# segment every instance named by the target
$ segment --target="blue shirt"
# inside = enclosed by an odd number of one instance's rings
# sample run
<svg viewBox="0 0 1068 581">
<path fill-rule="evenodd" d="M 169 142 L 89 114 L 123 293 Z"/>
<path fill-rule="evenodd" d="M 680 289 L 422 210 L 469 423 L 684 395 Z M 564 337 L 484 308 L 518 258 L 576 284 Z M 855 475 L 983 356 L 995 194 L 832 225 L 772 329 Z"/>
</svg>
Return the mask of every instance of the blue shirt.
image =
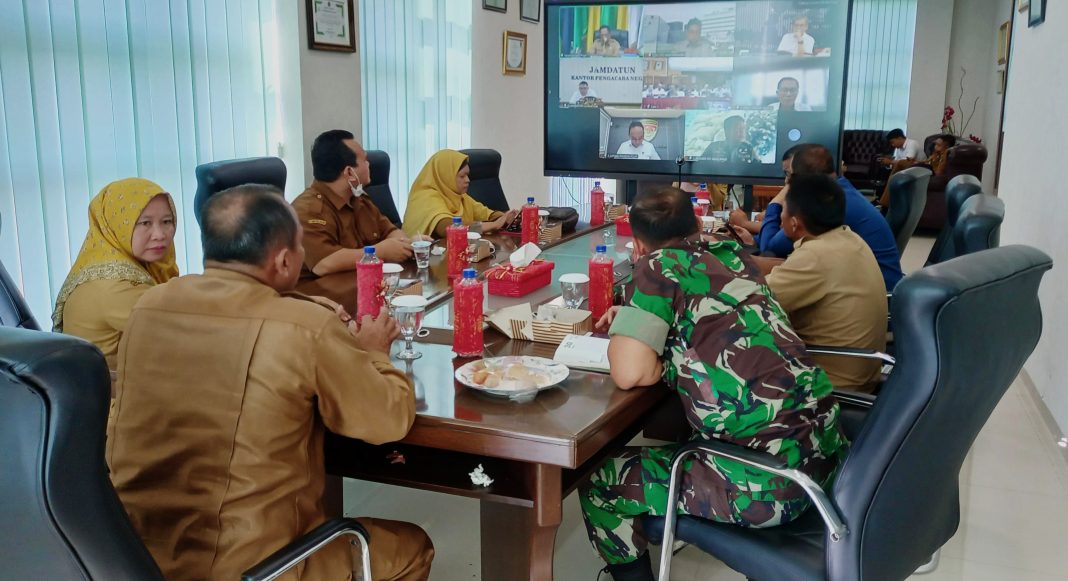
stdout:
<svg viewBox="0 0 1068 581">
<path fill-rule="evenodd" d="M 865 241 L 871 249 L 882 272 L 887 291 L 891 291 L 903 276 L 900 264 L 900 258 L 895 239 L 884 217 L 846 178 L 840 177 L 836 180 L 845 192 L 845 224 Z M 784 258 L 793 251 L 793 243 L 781 228 L 782 204 L 773 203 L 768 206 L 757 241 L 762 254 L 773 255 Z"/>
</svg>

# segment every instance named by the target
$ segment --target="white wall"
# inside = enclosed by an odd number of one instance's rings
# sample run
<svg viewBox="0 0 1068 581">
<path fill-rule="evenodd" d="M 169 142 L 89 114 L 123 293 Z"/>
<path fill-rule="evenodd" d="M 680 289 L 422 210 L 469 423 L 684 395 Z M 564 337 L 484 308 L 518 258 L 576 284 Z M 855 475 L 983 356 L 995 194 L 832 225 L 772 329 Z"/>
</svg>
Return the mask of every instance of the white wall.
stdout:
<svg viewBox="0 0 1068 581">
<path fill-rule="evenodd" d="M 287 2 L 299 5 L 295 31 L 290 25 L 288 33 L 299 35 L 299 71 L 301 103 L 304 171 L 305 185 L 311 181 L 312 173 L 309 153 L 311 145 L 317 135 L 329 129 L 345 129 L 360 137 L 362 133 L 362 95 L 360 53 L 312 50 L 308 48 L 306 14 L 306 1 L 287 0 Z M 354 33 L 359 33 L 359 0 L 355 0 Z"/>
<path fill-rule="evenodd" d="M 1044 315 L 1044 326 L 1042 339 L 1026 367 L 1039 392 L 1063 431 L 1068 431 L 1068 359 L 1063 354 L 1068 351 L 1068 305 L 1063 296 L 1063 289 L 1068 288 L 1068 229 L 1062 227 L 1064 216 L 1068 215 L 1068 197 L 1064 192 L 1064 173 L 1061 164 L 1063 135 L 1068 131 L 1068 109 L 1058 105 L 1068 89 L 1068 59 L 1063 58 L 1063 40 L 1068 31 L 1068 2 L 1051 1 L 1047 3 L 1045 24 L 1028 29 L 1025 15 L 1018 15 L 1016 20 L 1013 53 L 1007 93 L 1003 162 L 999 196 L 1006 202 L 1006 215 L 1001 234 L 1001 244 L 1024 243 L 1041 249 L 1053 256 L 1055 268 L 1045 277 L 1040 294 Z"/>
<path fill-rule="evenodd" d="M 986 92 L 989 97 L 981 134 L 988 149 L 988 161 L 984 167 L 983 184 L 986 191 L 997 193 L 994 186 L 997 167 L 997 152 L 999 145 L 999 132 L 1002 115 L 1002 95 L 998 95 L 1000 80 L 996 66 L 987 83 Z M 1015 4 L 1012 0 L 996 0 L 993 18 L 993 33 L 994 42 L 992 62 L 996 63 L 998 27 L 1004 22 L 1012 20 Z"/>
<path fill-rule="evenodd" d="M 540 205 L 549 204 L 549 180 L 543 176 L 544 137 L 543 132 L 544 104 L 544 13 L 538 25 L 518 19 L 520 0 L 509 0 L 507 14 L 484 10 L 481 0 L 472 0 L 474 5 L 472 20 L 472 124 L 471 147 L 497 149 L 502 155 L 501 182 L 512 207 L 519 207 L 527 196 L 534 196 Z M 526 76 L 506 76 L 502 74 L 502 43 L 505 29 L 528 35 Z"/>
<path fill-rule="evenodd" d="M 945 90 L 949 65 L 950 43 L 949 33 L 953 28 L 954 0 L 918 0 L 907 127 L 906 131 L 911 137 L 919 140 L 939 130 L 942 112 L 945 105 Z M 961 4 L 971 4 L 974 0 L 957 0 Z"/>
</svg>

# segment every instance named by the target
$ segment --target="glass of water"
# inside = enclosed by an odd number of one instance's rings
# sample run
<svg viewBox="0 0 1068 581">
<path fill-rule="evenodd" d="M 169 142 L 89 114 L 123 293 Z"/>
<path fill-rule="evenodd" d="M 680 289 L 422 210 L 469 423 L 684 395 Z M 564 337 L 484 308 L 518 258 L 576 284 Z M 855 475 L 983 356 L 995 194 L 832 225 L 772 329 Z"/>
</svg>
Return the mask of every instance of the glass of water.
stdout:
<svg viewBox="0 0 1068 581">
<path fill-rule="evenodd" d="M 427 303 L 426 297 L 410 295 L 402 295 L 391 299 L 391 305 L 402 335 L 406 343 L 405 349 L 397 355 L 398 359 L 409 361 L 422 357 L 422 353 L 413 350 L 412 341 L 421 328 L 423 318 Z"/>
<path fill-rule="evenodd" d="M 571 309 L 578 309 L 587 297 L 589 278 L 587 275 L 579 273 L 570 273 L 561 276 L 559 280 L 561 285 L 563 302 L 565 307 Z"/>
<path fill-rule="evenodd" d="M 404 268 L 399 264 L 393 263 L 385 263 L 383 266 L 383 281 L 385 289 L 385 295 L 388 302 L 397 291 L 399 287 L 401 274 Z"/>
<path fill-rule="evenodd" d="M 428 268 L 432 242 L 424 240 L 421 240 L 412 242 L 413 251 L 418 269 L 424 269 Z"/>
<path fill-rule="evenodd" d="M 539 216 L 538 239 L 538 243 L 541 244 L 544 239 L 545 232 L 549 224 L 549 211 L 543 209 L 538 212 Z"/>
<path fill-rule="evenodd" d="M 467 254 L 468 258 L 468 262 L 473 264 L 477 261 L 477 257 L 479 250 L 481 235 L 475 232 L 467 232 L 468 243 Z"/>
</svg>

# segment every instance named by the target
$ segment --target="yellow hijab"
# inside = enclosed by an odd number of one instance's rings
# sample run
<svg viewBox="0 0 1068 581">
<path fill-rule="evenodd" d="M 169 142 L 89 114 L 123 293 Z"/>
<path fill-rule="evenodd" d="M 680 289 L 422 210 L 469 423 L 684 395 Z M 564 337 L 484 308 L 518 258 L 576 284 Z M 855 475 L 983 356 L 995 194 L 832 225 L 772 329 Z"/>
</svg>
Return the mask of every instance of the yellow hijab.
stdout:
<svg viewBox="0 0 1068 581">
<path fill-rule="evenodd" d="M 117 280 L 150 285 L 159 284 L 179 275 L 173 243 L 163 259 L 146 264 L 133 256 L 132 239 L 135 224 L 142 211 L 156 195 L 165 195 L 177 221 L 177 213 L 171 196 L 158 184 L 141 178 L 128 178 L 107 184 L 91 201 L 89 207 L 89 229 L 78 256 L 59 293 L 52 317 L 55 332 L 62 332 L 64 305 L 72 292 L 81 284 L 97 280 Z"/>
<path fill-rule="evenodd" d="M 457 174 L 468 157 L 459 151 L 445 149 L 434 154 L 424 166 L 412 185 L 404 217 L 403 230 L 411 235 L 423 234 L 431 235 L 436 224 L 441 220 L 456 216 L 460 216 L 465 224 L 489 220 L 493 211 L 456 188 Z"/>
</svg>

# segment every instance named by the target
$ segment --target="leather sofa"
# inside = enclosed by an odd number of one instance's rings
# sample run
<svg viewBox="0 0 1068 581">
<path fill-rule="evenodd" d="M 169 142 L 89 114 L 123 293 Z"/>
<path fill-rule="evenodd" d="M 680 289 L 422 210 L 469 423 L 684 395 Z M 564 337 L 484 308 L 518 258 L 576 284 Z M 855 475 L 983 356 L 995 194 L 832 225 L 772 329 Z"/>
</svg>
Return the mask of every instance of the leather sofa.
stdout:
<svg viewBox="0 0 1068 581">
<path fill-rule="evenodd" d="M 925 210 L 920 220 L 918 228 L 936 230 L 942 228 L 947 218 L 947 209 L 945 192 L 947 186 L 952 179 L 961 175 L 970 175 L 981 179 L 984 164 L 988 156 L 987 148 L 983 145 L 960 139 L 955 146 L 950 149 L 945 170 L 943 175 L 933 175 L 928 186 L 928 198 Z M 935 139 L 942 134 L 934 134 L 925 139 L 924 147 L 928 157 L 933 151 Z"/>
</svg>

